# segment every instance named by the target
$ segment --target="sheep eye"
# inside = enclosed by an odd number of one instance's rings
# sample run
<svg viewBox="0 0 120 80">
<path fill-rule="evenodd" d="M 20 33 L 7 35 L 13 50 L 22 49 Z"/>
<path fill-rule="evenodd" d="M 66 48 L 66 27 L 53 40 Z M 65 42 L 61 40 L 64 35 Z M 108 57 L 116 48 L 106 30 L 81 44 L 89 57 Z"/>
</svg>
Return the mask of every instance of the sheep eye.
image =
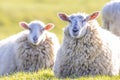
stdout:
<svg viewBox="0 0 120 80">
<path fill-rule="evenodd" d="M 40 30 L 41 34 L 44 30 L 44 28 Z"/>
<path fill-rule="evenodd" d="M 71 19 L 66 19 L 68 20 L 66 21 L 71 23 L 72 22 Z"/>
<path fill-rule="evenodd" d="M 29 28 L 29 31 L 32 32 L 32 30 L 33 29 Z"/>
<path fill-rule="evenodd" d="M 44 30 L 40 30 L 41 34 L 43 31 Z"/>
<path fill-rule="evenodd" d="M 83 22 L 81 23 L 83 23 L 87 20 L 85 19 L 81 21 Z"/>
</svg>

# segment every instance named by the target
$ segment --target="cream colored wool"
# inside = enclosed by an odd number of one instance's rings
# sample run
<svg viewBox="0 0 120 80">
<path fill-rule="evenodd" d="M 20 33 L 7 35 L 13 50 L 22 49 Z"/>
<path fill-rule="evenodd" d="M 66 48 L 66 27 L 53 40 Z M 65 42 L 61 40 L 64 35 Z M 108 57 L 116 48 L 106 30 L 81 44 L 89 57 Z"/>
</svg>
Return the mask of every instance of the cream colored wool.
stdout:
<svg viewBox="0 0 120 80">
<path fill-rule="evenodd" d="M 77 77 L 86 76 L 93 75 L 91 76 L 98 75 L 117 75 L 119 74 L 120 64 L 120 41 L 118 37 L 111 33 L 101 28 L 98 24 L 96 20 L 92 20 L 91 22 L 90 20 L 86 29 L 87 32 L 86 33 L 83 37 L 79 38 L 72 38 L 69 33 L 69 30 L 68 30 L 70 26 L 69 25 L 65 28 L 64 32 L 64 36 L 62 44 L 59 50 L 58 51 L 54 67 L 54 73 L 56 77 L 63 77 L 61 78 L 68 77 Z M 80 15 L 82 15 L 81 13 Z"/>
<path fill-rule="evenodd" d="M 16 57 L 17 55 L 16 59 L 18 60 L 18 65 L 17 63 L 18 69 L 18 70 L 27 71 L 37 71 L 39 69 L 52 68 L 52 67 L 54 63 L 55 48 L 59 46 L 56 46 L 55 42 L 57 42 L 57 40 L 55 40 L 56 36 L 54 34 L 46 32 L 44 37 L 43 41 L 38 44 L 40 45 L 35 46 L 37 45 L 32 45 L 32 44 L 28 42 L 27 38 L 25 37 L 23 38 L 22 36 L 22 39 L 18 40 L 17 41 L 18 46 L 16 48 L 16 54 L 17 52 Z"/>
<path fill-rule="evenodd" d="M 24 25 L 27 30 L 25 30 L 9 37 L 0 41 L 0 72 L 0 76 L 3 75 L 4 75 L 19 71 L 24 71 L 29 72 L 34 71 L 38 71 L 38 69 L 41 69 L 52 68 L 54 63 L 54 57 L 56 54 L 59 47 L 59 42 L 57 37 L 54 33 L 48 32 L 45 28 L 43 29 L 41 28 L 45 26 L 42 22 L 38 21 L 33 21 L 29 24 L 33 25 L 29 27 L 33 27 L 34 31 L 30 31 L 30 29 L 26 27 L 24 22 Z M 31 42 L 33 38 L 35 40 L 36 40 L 36 36 L 40 37 L 40 40 L 42 40 L 38 43 Z M 40 32 L 40 30 L 45 30 L 40 34 L 42 35 L 39 35 L 35 33 L 36 31 Z M 46 29 L 50 28 L 50 26 L 46 28 Z M 33 32 L 33 34 L 30 33 Z M 35 39 L 34 37 L 35 35 Z"/>
</svg>

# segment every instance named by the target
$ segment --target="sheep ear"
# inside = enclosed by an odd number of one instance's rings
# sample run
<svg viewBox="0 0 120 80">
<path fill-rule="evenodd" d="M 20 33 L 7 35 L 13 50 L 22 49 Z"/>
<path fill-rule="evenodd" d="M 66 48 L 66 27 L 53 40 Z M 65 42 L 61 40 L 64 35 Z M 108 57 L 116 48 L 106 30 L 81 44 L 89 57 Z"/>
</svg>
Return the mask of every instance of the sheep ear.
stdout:
<svg viewBox="0 0 120 80">
<path fill-rule="evenodd" d="M 99 16 L 100 12 L 96 11 L 98 12 L 95 12 L 89 15 L 86 19 L 88 21 L 93 20 L 97 18 Z"/>
<path fill-rule="evenodd" d="M 19 25 L 25 29 L 29 29 L 28 24 L 25 22 L 19 22 Z"/>
<path fill-rule="evenodd" d="M 69 18 L 68 18 L 67 14 L 63 13 L 58 13 L 58 17 L 62 20 L 65 21 L 70 22 Z"/>
<path fill-rule="evenodd" d="M 46 30 L 50 30 L 54 28 L 54 24 L 50 23 L 49 23 L 43 28 Z"/>
</svg>

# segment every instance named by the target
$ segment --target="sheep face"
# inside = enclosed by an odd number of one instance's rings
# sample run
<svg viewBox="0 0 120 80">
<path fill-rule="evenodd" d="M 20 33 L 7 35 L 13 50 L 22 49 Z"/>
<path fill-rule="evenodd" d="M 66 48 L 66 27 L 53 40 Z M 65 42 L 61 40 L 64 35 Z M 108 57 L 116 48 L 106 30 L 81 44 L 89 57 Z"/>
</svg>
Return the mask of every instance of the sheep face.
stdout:
<svg viewBox="0 0 120 80">
<path fill-rule="evenodd" d="M 29 39 L 31 43 L 35 45 L 39 44 L 40 42 L 41 41 L 42 41 L 44 33 L 44 29 L 40 24 L 32 23 L 33 24 L 29 24 L 29 28 L 30 34 L 29 32 L 28 41 Z"/>
<path fill-rule="evenodd" d="M 79 38 L 83 37 L 86 33 L 86 32 L 88 25 L 88 21 L 92 20 L 96 18 L 98 16 L 99 12 L 96 12 L 90 15 L 82 14 L 73 14 L 69 16 L 68 16 L 64 13 L 59 13 L 58 15 L 60 18 L 61 19 L 65 21 L 69 22 L 69 23 L 68 27 L 70 36 L 74 38 Z"/>
<path fill-rule="evenodd" d="M 25 22 L 20 22 L 20 25 L 24 28 L 29 30 L 29 33 L 28 38 L 29 42 L 30 42 L 34 45 L 38 45 L 44 38 L 45 34 L 44 36 L 45 32 L 45 30 L 49 30 L 53 28 L 54 25 L 52 24 L 47 24 L 45 27 L 44 23 L 43 23 L 39 21 L 32 21 L 32 22 L 28 24 Z"/>
<path fill-rule="evenodd" d="M 70 16 L 69 18 L 70 22 L 69 27 L 69 35 L 70 33 L 71 37 L 75 38 L 78 38 L 85 34 L 86 31 L 83 30 L 86 22 L 85 23 L 85 18 L 81 16 Z"/>
</svg>

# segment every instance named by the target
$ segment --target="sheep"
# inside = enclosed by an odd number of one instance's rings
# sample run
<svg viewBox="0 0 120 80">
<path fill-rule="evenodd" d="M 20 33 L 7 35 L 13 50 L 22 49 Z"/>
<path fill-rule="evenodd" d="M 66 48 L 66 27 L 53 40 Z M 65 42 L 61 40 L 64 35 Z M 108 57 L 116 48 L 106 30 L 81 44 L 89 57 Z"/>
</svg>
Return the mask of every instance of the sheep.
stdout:
<svg viewBox="0 0 120 80">
<path fill-rule="evenodd" d="M 74 78 L 75 77 L 87 76 L 104 75 L 117 75 L 119 74 L 120 64 L 120 42 L 119 37 L 118 37 L 110 32 L 100 27 L 99 26 L 98 22 L 96 20 L 100 12 L 98 11 L 95 12 L 91 14 L 81 13 L 80 13 L 68 15 L 65 13 L 59 13 L 58 15 L 60 19 L 69 23 L 67 27 L 65 27 L 64 31 L 64 35 L 62 43 L 57 53 L 55 62 L 53 68 L 54 75 L 59 78 L 63 78 L 70 77 Z"/>
<path fill-rule="evenodd" d="M 120 17 L 120 0 L 113 0 L 109 2 L 102 8 L 102 16 L 103 28 L 104 28 L 110 31 L 118 36 L 120 36 L 120 30 L 119 32 L 120 26 L 120 21 L 119 23 L 120 19 L 119 21 Z"/>
<path fill-rule="evenodd" d="M 5 39 L 1 41 L 0 42 L 0 75 L 3 75 L 8 74 L 14 72 L 23 71 L 27 72 L 38 71 L 38 69 L 41 69 L 52 68 L 54 63 L 54 57 L 56 54 L 57 50 L 59 46 L 59 42 L 57 36 L 53 33 L 47 31 L 50 30 L 55 26 L 51 23 L 50 23 L 46 25 L 41 21 L 35 20 L 36 21 L 31 21 L 29 24 L 25 22 L 20 22 L 20 26 L 27 30 L 25 30 Z"/>
</svg>

